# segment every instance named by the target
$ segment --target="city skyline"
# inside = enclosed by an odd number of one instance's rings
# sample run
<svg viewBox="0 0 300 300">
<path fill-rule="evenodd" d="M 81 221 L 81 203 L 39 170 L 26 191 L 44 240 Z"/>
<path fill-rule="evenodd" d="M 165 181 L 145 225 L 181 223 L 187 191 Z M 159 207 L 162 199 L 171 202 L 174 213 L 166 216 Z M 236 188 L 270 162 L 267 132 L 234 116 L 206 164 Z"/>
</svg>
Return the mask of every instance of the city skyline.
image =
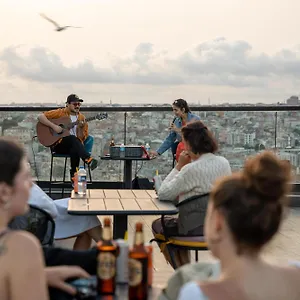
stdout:
<svg viewBox="0 0 300 300">
<path fill-rule="evenodd" d="M 0 33 L 0 81 L 1 103 L 63 103 L 69 93 L 76 93 L 85 100 L 85 104 L 106 103 L 110 101 L 124 105 L 130 103 L 170 103 L 175 99 L 181 97 L 192 103 L 198 103 L 202 105 L 224 103 L 275 103 L 283 101 L 292 95 L 299 95 L 298 67 L 300 63 L 300 39 L 298 35 L 300 3 L 295 0 L 282 1 L 278 0 L 242 0 L 215 1 L 189 0 L 185 4 L 179 0 L 173 1 L 101 0 L 97 1 L 87 0 L 45 1 L 29 0 L 25 2 L 14 0 L 3 0 L 0 14 L 2 25 L 10 30 Z M 71 28 L 62 32 L 56 32 L 53 25 L 40 17 L 39 13 L 44 13 L 62 25 L 72 25 L 84 27 L 76 29 Z"/>
</svg>

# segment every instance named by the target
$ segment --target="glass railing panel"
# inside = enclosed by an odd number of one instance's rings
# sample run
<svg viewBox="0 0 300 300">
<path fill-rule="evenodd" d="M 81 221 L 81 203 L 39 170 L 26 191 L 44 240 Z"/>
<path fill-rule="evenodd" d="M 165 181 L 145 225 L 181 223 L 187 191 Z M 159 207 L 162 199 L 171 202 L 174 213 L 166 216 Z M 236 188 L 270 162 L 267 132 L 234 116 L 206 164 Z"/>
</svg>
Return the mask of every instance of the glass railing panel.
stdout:
<svg viewBox="0 0 300 300">
<path fill-rule="evenodd" d="M 218 141 L 220 146 L 218 154 L 225 156 L 229 161 L 233 171 L 240 170 L 243 166 L 245 159 L 265 149 L 274 149 L 275 143 L 275 112 L 221 111 L 210 111 L 204 112 L 198 111 L 194 111 L 214 134 Z M 167 136 L 169 132 L 168 128 L 174 117 L 170 109 L 170 112 L 132 112 L 128 113 L 127 122 L 127 144 L 137 144 L 144 145 L 148 142 L 151 148 L 156 150 Z M 138 176 L 152 179 L 157 169 L 161 175 L 167 175 L 172 168 L 172 162 L 173 160 L 171 150 L 167 150 L 164 154 L 149 162 L 138 162 L 135 170 L 138 170 Z"/>
<path fill-rule="evenodd" d="M 214 134 L 219 144 L 219 149 L 218 153 L 228 159 L 233 171 L 237 171 L 242 168 L 247 157 L 251 156 L 265 149 L 274 150 L 275 144 L 275 124 L 276 120 L 275 116 L 275 112 L 269 111 L 217 111 L 213 112 L 200 112 L 201 119 L 203 120 Z"/>
<path fill-rule="evenodd" d="M 163 112 L 146 112 L 127 112 L 127 132 L 126 139 L 127 145 L 133 144 L 134 145 L 144 145 L 148 142 L 152 150 L 157 150 L 160 145 L 169 133 L 169 127 L 174 117 L 171 108 L 169 112 L 161 111 Z M 171 171 L 173 160 L 171 150 L 169 150 L 155 159 L 150 161 L 136 162 L 133 171 L 133 176 L 137 175 L 140 177 L 145 177 L 151 180 L 155 174 L 156 170 L 163 176 L 167 175 Z"/>
<path fill-rule="evenodd" d="M 35 179 L 41 181 L 48 181 L 50 178 L 50 173 L 51 153 L 49 148 L 40 144 L 37 138 L 35 138 L 36 132 L 37 117 L 41 112 L 27 112 L 9 111 L 7 112 L 0 112 L 1 135 L 14 137 L 24 144 L 32 167 L 32 174 Z M 123 168 L 119 161 L 100 161 L 99 157 L 109 152 L 109 144 L 113 135 L 117 141 L 124 141 L 124 112 L 109 112 L 107 120 L 94 120 L 89 123 L 89 132 L 94 138 L 94 143 L 92 155 L 99 159 L 99 167 L 92 172 L 93 180 L 98 181 L 123 181 Z M 64 166 L 64 159 L 55 157 L 53 167 L 53 180 L 59 180 L 62 178 Z M 86 117 L 93 116 L 97 114 L 94 110 L 93 112 L 84 112 Z M 69 159 L 68 161 L 66 174 L 69 179 Z"/>
<path fill-rule="evenodd" d="M 300 111 L 280 111 L 277 115 L 277 125 L 276 140 L 277 152 L 281 159 L 289 161 L 292 166 L 295 180 L 295 182 L 300 182 Z"/>
<path fill-rule="evenodd" d="M 220 148 L 219 153 L 228 159 L 233 170 L 240 170 L 246 158 L 260 151 L 277 147 L 278 153 L 282 159 L 290 160 L 294 168 L 295 173 L 299 172 L 299 158 L 298 149 L 300 142 L 300 111 L 281 111 L 276 114 L 274 111 L 251 111 L 195 111 L 213 132 L 219 142 Z M 33 174 L 38 180 L 49 180 L 50 174 L 50 149 L 41 145 L 37 140 L 32 138 L 37 134 L 35 128 L 39 112 L 1 111 L 0 116 L 1 135 L 17 137 L 25 146 L 32 166 Z M 168 128 L 173 118 L 172 110 L 163 112 L 151 112 L 147 111 L 127 112 L 126 143 L 136 145 L 149 143 L 152 149 L 156 150 L 169 132 Z M 124 126 L 124 112 L 108 112 L 108 120 L 96 120 L 89 123 L 90 134 L 94 136 L 93 154 L 96 158 L 109 152 L 109 144 L 113 135 L 116 144 L 122 143 L 125 137 Z M 152 161 L 133 163 L 133 174 L 137 173 L 141 177 L 153 178 L 156 169 L 163 175 L 168 174 L 172 168 L 172 155 L 170 150 Z M 98 181 L 123 181 L 123 165 L 118 161 L 100 161 L 97 169 L 93 171 L 93 180 Z M 62 159 L 55 159 L 53 173 L 56 180 L 60 179 L 63 172 L 64 163 Z M 87 117 L 95 115 L 97 111 L 83 112 Z M 66 172 L 68 177 L 69 165 Z"/>
</svg>

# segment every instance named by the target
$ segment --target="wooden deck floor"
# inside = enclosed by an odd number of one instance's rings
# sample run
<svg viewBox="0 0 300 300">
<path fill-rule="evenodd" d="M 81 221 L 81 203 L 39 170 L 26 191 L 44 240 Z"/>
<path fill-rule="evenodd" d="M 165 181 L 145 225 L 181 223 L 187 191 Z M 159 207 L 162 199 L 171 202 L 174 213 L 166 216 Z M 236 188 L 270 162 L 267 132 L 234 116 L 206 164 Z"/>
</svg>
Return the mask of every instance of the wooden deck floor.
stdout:
<svg viewBox="0 0 300 300">
<path fill-rule="evenodd" d="M 282 227 L 279 233 L 269 246 L 265 249 L 264 254 L 267 259 L 271 261 L 276 261 L 282 263 L 286 262 L 289 260 L 300 260 L 300 210 L 291 209 L 289 215 L 284 222 Z M 154 264 L 154 285 L 160 287 L 164 287 L 168 279 L 174 271 L 166 262 L 157 245 L 153 242 Z M 144 222 L 145 241 L 149 241 L 152 237 L 151 224 L 156 217 L 148 216 L 129 216 L 128 240 L 132 245 L 135 222 L 140 221 Z M 208 250 L 199 253 L 199 261 L 214 261 Z M 73 240 L 66 240 L 62 241 L 57 241 L 56 246 L 63 246 L 68 248 L 72 248 Z"/>
</svg>

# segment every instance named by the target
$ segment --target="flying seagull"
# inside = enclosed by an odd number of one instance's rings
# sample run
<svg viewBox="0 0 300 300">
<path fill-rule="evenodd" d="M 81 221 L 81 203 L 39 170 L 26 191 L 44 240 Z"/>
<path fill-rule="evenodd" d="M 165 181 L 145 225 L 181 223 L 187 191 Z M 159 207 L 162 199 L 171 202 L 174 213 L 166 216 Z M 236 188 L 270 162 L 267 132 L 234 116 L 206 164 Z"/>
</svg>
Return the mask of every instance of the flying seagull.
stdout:
<svg viewBox="0 0 300 300">
<path fill-rule="evenodd" d="M 57 23 L 51 19 L 49 18 L 44 14 L 40 14 L 41 18 L 42 17 L 53 24 L 56 28 L 55 30 L 59 32 L 60 31 L 62 31 L 68 28 L 80 28 L 82 27 L 68 26 L 61 26 Z"/>
</svg>

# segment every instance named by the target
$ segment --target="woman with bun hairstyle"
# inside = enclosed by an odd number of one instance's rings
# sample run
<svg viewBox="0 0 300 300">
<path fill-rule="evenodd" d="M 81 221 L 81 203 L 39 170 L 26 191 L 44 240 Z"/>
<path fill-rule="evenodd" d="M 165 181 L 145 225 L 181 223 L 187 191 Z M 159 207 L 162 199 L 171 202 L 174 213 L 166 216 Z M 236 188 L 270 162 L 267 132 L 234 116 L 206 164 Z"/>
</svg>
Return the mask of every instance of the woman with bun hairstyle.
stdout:
<svg viewBox="0 0 300 300">
<path fill-rule="evenodd" d="M 220 272 L 219 279 L 202 282 L 191 282 L 184 285 L 178 299 L 194 299 L 227 300 L 231 299 L 264 300 L 268 299 L 277 300 L 287 299 L 292 300 L 300 299 L 300 269 L 295 266 L 280 266 L 266 262 L 261 256 L 262 250 L 270 241 L 278 231 L 282 221 L 285 206 L 287 202 L 287 196 L 290 190 L 291 172 L 289 164 L 280 160 L 272 152 L 264 152 L 248 160 L 242 172 L 224 178 L 215 185 L 210 197 L 205 223 L 205 236 L 212 254 L 220 260 Z"/>
</svg>

